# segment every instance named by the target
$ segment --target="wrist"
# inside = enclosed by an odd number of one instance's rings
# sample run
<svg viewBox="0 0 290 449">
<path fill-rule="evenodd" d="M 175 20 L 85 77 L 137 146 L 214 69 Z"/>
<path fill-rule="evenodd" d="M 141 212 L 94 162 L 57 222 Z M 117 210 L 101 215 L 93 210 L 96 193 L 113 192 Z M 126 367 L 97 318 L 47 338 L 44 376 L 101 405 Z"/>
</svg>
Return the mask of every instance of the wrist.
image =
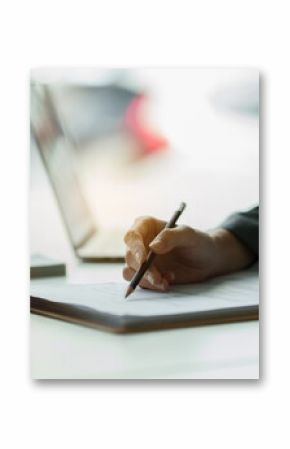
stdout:
<svg viewBox="0 0 290 449">
<path fill-rule="evenodd" d="M 255 259 L 254 254 L 233 235 L 230 231 L 221 228 L 215 230 L 210 233 L 214 246 L 215 260 L 213 268 L 213 275 L 220 275 L 238 271 L 247 267 L 253 263 Z"/>
</svg>

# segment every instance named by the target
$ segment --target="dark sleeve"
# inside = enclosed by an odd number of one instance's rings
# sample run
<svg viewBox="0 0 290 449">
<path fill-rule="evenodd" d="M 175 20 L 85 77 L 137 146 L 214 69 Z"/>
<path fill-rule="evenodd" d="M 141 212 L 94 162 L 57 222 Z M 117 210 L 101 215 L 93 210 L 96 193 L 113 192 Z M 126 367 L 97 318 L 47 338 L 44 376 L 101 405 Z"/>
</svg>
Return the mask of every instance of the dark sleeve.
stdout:
<svg viewBox="0 0 290 449">
<path fill-rule="evenodd" d="M 221 224 L 221 227 L 228 230 L 239 240 L 246 246 L 256 255 L 257 259 L 259 258 L 259 208 L 258 206 L 246 211 L 242 212 L 238 212 L 231 215 Z"/>
</svg>

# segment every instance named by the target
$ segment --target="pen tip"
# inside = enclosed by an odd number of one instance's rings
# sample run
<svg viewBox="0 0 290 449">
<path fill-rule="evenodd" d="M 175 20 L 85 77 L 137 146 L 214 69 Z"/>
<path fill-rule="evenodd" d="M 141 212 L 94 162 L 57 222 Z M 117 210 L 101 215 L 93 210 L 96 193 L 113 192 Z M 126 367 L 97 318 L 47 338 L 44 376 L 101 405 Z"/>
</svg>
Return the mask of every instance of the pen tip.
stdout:
<svg viewBox="0 0 290 449">
<path fill-rule="evenodd" d="M 127 298 L 134 290 L 131 286 L 130 284 L 127 289 L 125 294 L 125 298 Z"/>
</svg>

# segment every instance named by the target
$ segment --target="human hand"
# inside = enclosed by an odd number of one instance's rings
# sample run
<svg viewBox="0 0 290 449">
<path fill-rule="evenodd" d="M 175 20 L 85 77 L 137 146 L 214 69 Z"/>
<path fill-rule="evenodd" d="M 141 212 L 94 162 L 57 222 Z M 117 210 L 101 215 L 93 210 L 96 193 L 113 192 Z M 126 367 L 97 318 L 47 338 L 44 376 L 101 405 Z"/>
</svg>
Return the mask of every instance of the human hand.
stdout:
<svg viewBox="0 0 290 449">
<path fill-rule="evenodd" d="M 209 233 L 200 231 L 187 226 L 179 226 L 171 229 L 165 228 L 166 222 L 152 217 L 141 217 L 136 219 L 133 225 L 125 235 L 124 240 L 127 246 L 127 250 L 125 258 L 126 264 L 123 270 L 123 276 L 129 282 L 145 260 L 149 251 L 152 250 L 156 255 L 153 263 L 145 274 L 140 283 L 140 287 L 164 291 L 167 290 L 170 284 L 197 283 L 217 275 L 231 272 L 243 268 L 251 263 L 253 256 L 230 232 L 220 229 Z"/>
</svg>

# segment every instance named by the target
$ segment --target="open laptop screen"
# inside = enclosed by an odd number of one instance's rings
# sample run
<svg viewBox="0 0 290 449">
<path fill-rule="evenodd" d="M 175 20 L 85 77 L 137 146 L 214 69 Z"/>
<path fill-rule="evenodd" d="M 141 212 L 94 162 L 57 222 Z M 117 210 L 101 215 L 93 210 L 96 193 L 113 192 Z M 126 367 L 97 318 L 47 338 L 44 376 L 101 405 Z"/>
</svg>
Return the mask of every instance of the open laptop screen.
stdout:
<svg viewBox="0 0 290 449">
<path fill-rule="evenodd" d="M 83 196 L 74 169 L 72 147 L 65 135 L 59 121 L 47 87 L 39 83 L 31 83 L 31 110 L 30 112 L 32 133 L 41 155 L 56 197 L 71 241 L 74 247 L 77 248 L 83 244 L 95 231 L 95 225 L 94 220 Z"/>
</svg>

